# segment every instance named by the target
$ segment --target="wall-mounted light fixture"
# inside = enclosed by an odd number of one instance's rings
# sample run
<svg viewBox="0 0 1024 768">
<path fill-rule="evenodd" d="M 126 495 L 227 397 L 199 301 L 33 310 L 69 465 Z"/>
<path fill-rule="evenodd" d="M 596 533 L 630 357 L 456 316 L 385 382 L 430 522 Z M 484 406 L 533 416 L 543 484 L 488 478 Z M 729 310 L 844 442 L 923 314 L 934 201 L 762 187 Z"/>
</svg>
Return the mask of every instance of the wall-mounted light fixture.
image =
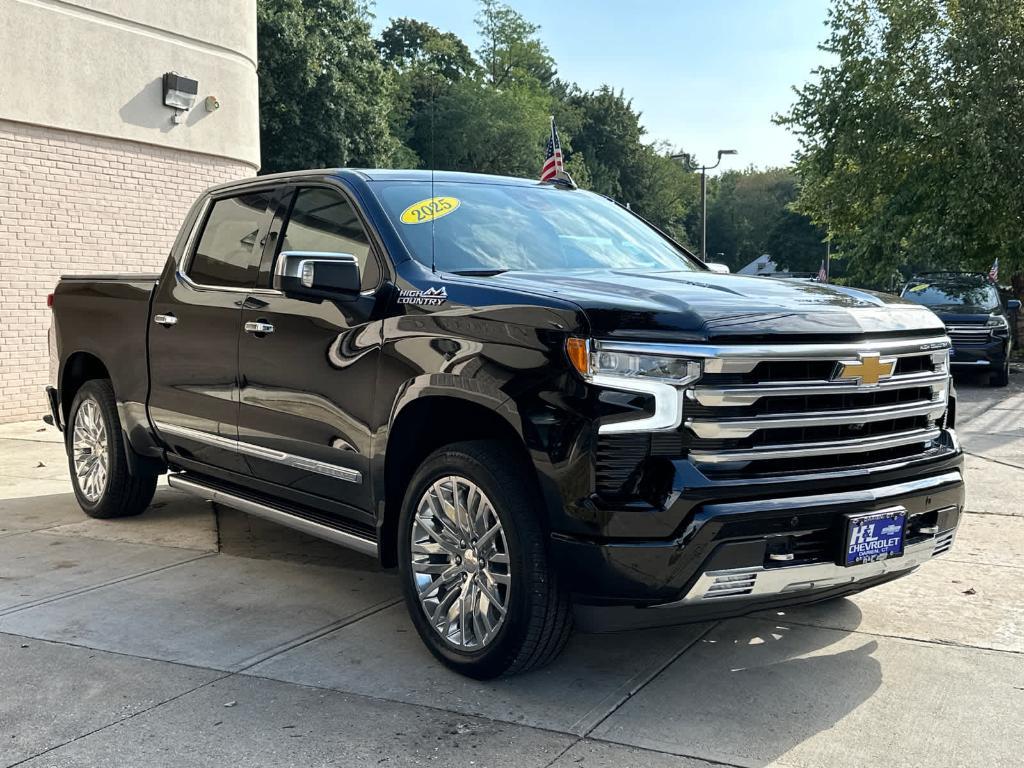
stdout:
<svg viewBox="0 0 1024 768">
<path fill-rule="evenodd" d="M 198 81 L 193 79 L 182 76 L 174 72 L 168 72 L 163 75 L 163 101 L 165 105 L 175 110 L 174 121 L 178 123 L 182 122 L 184 112 L 192 108 L 197 97 L 198 89 Z"/>
</svg>

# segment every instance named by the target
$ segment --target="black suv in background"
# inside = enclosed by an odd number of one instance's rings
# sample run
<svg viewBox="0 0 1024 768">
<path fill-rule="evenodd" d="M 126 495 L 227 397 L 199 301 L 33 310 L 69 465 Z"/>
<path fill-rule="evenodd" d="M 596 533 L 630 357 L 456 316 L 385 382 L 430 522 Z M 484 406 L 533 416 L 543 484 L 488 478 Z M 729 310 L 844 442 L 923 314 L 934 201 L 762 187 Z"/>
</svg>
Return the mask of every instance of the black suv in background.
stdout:
<svg viewBox="0 0 1024 768">
<path fill-rule="evenodd" d="M 903 288 L 903 298 L 928 307 L 938 315 L 945 325 L 953 346 L 950 363 L 960 369 L 971 368 L 990 372 L 990 383 L 994 386 L 1006 386 L 1008 382 L 1011 335 L 1009 314 L 1020 310 L 1021 302 L 1015 299 L 1007 300 L 1005 310 L 996 286 L 985 275 L 969 273 L 926 273 L 915 277 Z"/>
</svg>

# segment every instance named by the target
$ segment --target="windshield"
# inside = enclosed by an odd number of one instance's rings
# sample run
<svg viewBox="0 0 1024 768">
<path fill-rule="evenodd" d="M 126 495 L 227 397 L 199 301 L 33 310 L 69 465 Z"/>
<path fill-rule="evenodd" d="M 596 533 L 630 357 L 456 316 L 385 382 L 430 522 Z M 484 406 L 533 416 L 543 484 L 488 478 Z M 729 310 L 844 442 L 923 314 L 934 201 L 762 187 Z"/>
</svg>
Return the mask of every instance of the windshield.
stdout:
<svg viewBox="0 0 1024 768">
<path fill-rule="evenodd" d="M 374 189 L 414 259 L 429 267 L 432 259 L 431 222 L 434 234 L 433 253 L 437 270 L 450 272 L 518 270 L 545 271 L 585 270 L 606 268 L 652 271 L 696 271 L 700 268 L 657 231 L 632 214 L 600 196 L 583 191 L 546 186 L 533 187 L 479 183 L 435 183 L 432 198 L 430 182 L 405 182 L 375 183 Z"/>
<path fill-rule="evenodd" d="M 936 310 L 954 311 L 970 314 L 988 313 L 998 310 L 1000 306 L 999 296 L 994 286 L 980 282 L 962 283 L 947 283 L 939 284 L 923 282 L 912 282 L 903 291 L 903 297 Z"/>
</svg>

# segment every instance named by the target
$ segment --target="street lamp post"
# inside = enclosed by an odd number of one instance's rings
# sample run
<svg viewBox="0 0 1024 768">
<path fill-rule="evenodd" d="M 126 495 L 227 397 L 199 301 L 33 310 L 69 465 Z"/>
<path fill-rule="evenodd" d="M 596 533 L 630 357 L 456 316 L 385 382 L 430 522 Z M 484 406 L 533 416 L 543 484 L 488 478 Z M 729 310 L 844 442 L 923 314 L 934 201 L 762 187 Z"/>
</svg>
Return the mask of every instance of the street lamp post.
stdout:
<svg viewBox="0 0 1024 768">
<path fill-rule="evenodd" d="M 722 159 L 723 155 L 734 155 L 738 154 L 736 149 L 731 149 L 721 150 L 717 150 L 717 158 L 716 163 L 712 166 L 702 166 L 701 171 L 701 203 L 702 207 L 701 218 L 701 233 L 700 254 L 702 261 L 707 261 L 706 244 L 707 211 L 706 196 L 706 172 L 718 167 Z"/>
<path fill-rule="evenodd" d="M 701 166 L 701 224 L 700 257 L 702 261 L 707 262 L 706 243 L 706 229 L 707 217 L 706 194 L 706 172 L 718 167 L 722 159 L 723 155 L 735 155 L 739 153 L 734 149 L 726 149 L 724 150 L 718 150 L 716 163 L 712 166 Z M 687 153 L 671 155 L 672 159 L 683 160 L 688 166 L 692 157 Z"/>
</svg>

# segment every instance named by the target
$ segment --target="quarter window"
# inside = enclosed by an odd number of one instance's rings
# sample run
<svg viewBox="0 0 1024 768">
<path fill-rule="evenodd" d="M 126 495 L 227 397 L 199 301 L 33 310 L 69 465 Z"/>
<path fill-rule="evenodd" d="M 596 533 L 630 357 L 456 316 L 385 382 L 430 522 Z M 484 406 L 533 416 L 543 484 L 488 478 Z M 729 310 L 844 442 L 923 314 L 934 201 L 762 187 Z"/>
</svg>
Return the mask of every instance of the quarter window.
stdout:
<svg viewBox="0 0 1024 768">
<path fill-rule="evenodd" d="M 373 288 L 379 281 L 380 273 L 378 264 L 372 253 L 369 240 L 352 205 L 340 194 L 328 188 L 311 187 L 300 189 L 297 195 L 281 241 L 280 251 L 307 251 L 351 254 L 358 259 L 363 288 Z"/>
<path fill-rule="evenodd" d="M 259 242 L 261 229 L 272 193 L 268 190 L 217 200 L 212 206 L 188 270 L 189 277 L 197 284 L 248 288 L 254 286 L 258 270 L 262 248 Z"/>
</svg>

